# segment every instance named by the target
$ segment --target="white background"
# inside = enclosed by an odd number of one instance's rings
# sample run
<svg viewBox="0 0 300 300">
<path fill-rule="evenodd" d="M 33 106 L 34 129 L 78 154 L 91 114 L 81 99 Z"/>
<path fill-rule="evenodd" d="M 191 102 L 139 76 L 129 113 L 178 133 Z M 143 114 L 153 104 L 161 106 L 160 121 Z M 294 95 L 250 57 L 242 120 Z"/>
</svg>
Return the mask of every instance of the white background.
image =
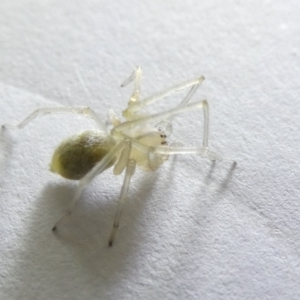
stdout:
<svg viewBox="0 0 300 300">
<path fill-rule="evenodd" d="M 110 250 L 107 246 L 123 175 L 117 177 L 109 170 L 102 174 L 85 190 L 73 215 L 55 235 L 50 230 L 66 209 L 76 189 L 76 182 L 69 181 L 49 172 L 47 168 L 54 150 L 62 138 L 94 125 L 82 117 L 62 115 L 38 118 L 21 131 L 6 130 L 1 132 L 0 167 L 0 262 L 0 299 L 264 299 L 300 299 L 300 210 L 299 191 L 300 67 L 299 2 L 295 0 L 277 1 L 222 1 L 218 0 L 152 1 L 72 1 L 37 0 L 23 1 L 0 0 L 0 123 L 15 123 L 40 106 L 88 105 L 105 121 L 108 109 L 112 108 L 119 114 L 125 108 L 131 92 L 131 87 L 120 89 L 120 83 L 129 76 L 136 65 L 141 65 L 144 71 L 142 95 L 147 95 L 201 74 L 207 77 L 193 100 L 208 99 L 210 106 L 210 145 L 213 150 L 237 161 L 238 165 L 234 170 L 230 162 L 212 163 L 198 156 L 186 156 L 170 159 L 155 173 L 137 171 L 133 179 L 115 245 Z M 200 145 L 202 133 L 202 112 L 198 111 L 175 118 L 173 139 L 189 145 Z M 151 111 L 159 111 L 175 106 L 185 94 L 179 94 L 151 106 Z"/>
</svg>

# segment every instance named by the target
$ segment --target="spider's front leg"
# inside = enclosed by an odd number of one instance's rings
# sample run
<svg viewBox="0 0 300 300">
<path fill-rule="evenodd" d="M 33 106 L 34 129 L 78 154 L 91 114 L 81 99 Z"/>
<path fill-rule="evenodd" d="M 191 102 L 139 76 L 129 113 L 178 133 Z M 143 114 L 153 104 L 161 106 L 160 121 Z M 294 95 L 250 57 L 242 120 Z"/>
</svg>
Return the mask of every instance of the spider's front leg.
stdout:
<svg viewBox="0 0 300 300">
<path fill-rule="evenodd" d="M 201 104 L 194 108 L 202 108 L 204 116 L 204 125 L 203 134 L 202 147 L 183 147 L 163 146 L 159 146 L 153 149 L 153 153 L 160 155 L 168 155 L 197 154 L 207 158 L 213 161 L 218 160 L 222 160 L 222 157 L 208 148 L 209 126 L 209 105 L 206 99 L 195 103 Z M 178 110 L 185 108 L 193 107 L 192 103 L 189 105 L 183 104 L 185 105 L 179 105 Z M 171 115 L 170 118 L 172 118 L 176 115 Z"/>
<path fill-rule="evenodd" d="M 139 101 L 135 101 L 129 102 L 129 104 L 127 108 L 123 111 L 123 116 L 129 120 L 133 119 L 134 115 L 140 110 L 145 107 L 178 91 L 182 90 L 186 88 L 191 87 L 190 91 L 188 93 L 178 106 L 178 107 L 182 107 L 186 105 L 190 100 L 198 88 L 202 83 L 205 79 L 203 75 L 201 75 L 201 76 L 174 86 L 167 89 L 154 94 L 154 95 L 150 96 Z M 171 116 L 169 119 L 164 121 L 171 121 Z"/>
<path fill-rule="evenodd" d="M 209 108 L 207 100 L 203 100 L 187 104 L 178 106 L 173 109 L 145 117 L 135 120 L 124 122 L 117 126 L 113 129 L 112 134 L 115 134 L 119 132 L 124 132 L 125 130 L 129 130 L 137 126 L 140 126 L 148 123 L 166 120 L 180 114 L 197 109 L 203 109 L 204 119 L 204 126 L 202 147 L 181 147 L 159 146 L 153 149 L 155 154 L 165 155 L 184 154 L 198 154 L 207 158 L 213 161 L 216 160 L 222 160 L 221 156 L 209 150 L 208 145 L 209 121 Z M 134 144 L 132 140 L 134 146 L 139 147 L 139 146 Z"/>
<path fill-rule="evenodd" d="M 196 154 L 209 159 L 212 161 L 220 161 L 224 159 L 221 156 L 205 147 L 198 147 L 178 146 L 174 146 L 170 145 L 172 146 L 158 146 L 156 147 L 152 150 L 154 154 L 159 155 L 164 155 L 162 156 L 169 155 L 181 155 L 192 154 Z"/>
</svg>

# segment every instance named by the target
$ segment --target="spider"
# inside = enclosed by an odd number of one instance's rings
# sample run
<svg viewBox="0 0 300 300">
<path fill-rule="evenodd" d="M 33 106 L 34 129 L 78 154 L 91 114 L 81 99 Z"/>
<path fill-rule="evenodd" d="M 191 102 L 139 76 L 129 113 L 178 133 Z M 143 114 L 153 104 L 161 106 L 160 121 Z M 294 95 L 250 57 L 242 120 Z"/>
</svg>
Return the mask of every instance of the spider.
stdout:
<svg viewBox="0 0 300 300">
<path fill-rule="evenodd" d="M 103 123 L 96 113 L 88 107 L 63 107 L 41 108 L 34 111 L 18 125 L 3 124 L 2 128 L 7 127 L 21 129 L 36 117 L 51 114 L 61 114 L 66 113 L 81 114 L 94 120 L 98 128 L 94 130 L 85 131 L 64 140 L 54 152 L 50 166 L 50 170 L 68 179 L 79 181 L 77 189 L 68 209 L 61 219 L 56 222 L 52 229 L 54 231 L 63 224 L 67 216 L 71 215 L 76 204 L 84 189 L 94 178 L 105 170 L 113 166 L 113 174 L 118 175 L 125 171 L 125 175 L 119 198 L 113 225 L 108 243 L 109 247 L 113 245 L 122 214 L 124 204 L 127 196 L 131 178 L 134 174 L 136 166 L 146 171 L 154 171 L 167 160 L 170 155 L 191 154 L 197 154 L 213 161 L 222 160 L 221 156 L 209 150 L 208 145 L 209 121 L 209 109 L 208 102 L 204 100 L 189 103 L 194 93 L 204 80 L 204 76 L 200 76 L 169 88 L 144 99 L 140 99 L 140 90 L 142 71 L 141 67 L 136 67 L 131 76 L 122 83 L 121 88 L 133 81 L 134 87 L 127 107 L 122 113 L 125 120 L 121 121 L 111 109 L 109 113 L 109 120 L 108 124 Z M 186 147 L 177 143 L 168 145 L 167 137 L 172 131 L 172 119 L 182 113 L 200 108 L 204 111 L 204 126 L 202 146 L 194 147 Z M 159 113 L 148 115 L 142 114 L 139 110 L 178 91 L 190 87 L 189 91 L 182 101 L 175 108 Z"/>
</svg>

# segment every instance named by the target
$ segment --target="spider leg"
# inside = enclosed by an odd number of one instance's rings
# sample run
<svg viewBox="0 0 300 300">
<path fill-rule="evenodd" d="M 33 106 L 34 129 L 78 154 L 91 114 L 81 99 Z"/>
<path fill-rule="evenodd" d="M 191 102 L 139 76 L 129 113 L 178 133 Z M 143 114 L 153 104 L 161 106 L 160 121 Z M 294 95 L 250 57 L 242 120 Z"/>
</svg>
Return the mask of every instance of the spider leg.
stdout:
<svg viewBox="0 0 300 300">
<path fill-rule="evenodd" d="M 207 101 L 206 100 L 202 100 L 202 101 L 193 102 L 193 103 L 187 105 L 176 107 L 167 111 L 140 118 L 135 120 L 129 121 L 124 122 L 117 126 L 112 130 L 112 135 L 116 134 L 117 132 L 121 132 L 127 130 L 129 130 L 137 126 L 143 125 L 148 123 L 151 122 L 161 121 L 185 112 L 199 108 L 201 108 L 206 105 L 207 105 Z"/>
<path fill-rule="evenodd" d="M 120 193 L 118 205 L 114 221 L 113 226 L 109 240 L 109 247 L 112 247 L 119 224 L 122 215 L 123 207 L 128 193 L 129 183 L 130 185 L 130 180 L 133 174 L 134 174 L 136 163 L 133 159 L 129 159 L 127 164 L 126 171 L 122 188 Z"/>
<path fill-rule="evenodd" d="M 163 131 L 169 137 L 173 130 L 172 121 L 175 116 L 172 116 L 162 121 L 157 124 L 156 127 Z M 209 119 L 208 121 L 209 116 L 208 109 L 208 104 L 206 100 L 205 99 L 205 103 L 203 103 L 204 119 L 204 137 L 203 142 L 204 140 L 207 144 L 208 142 L 208 125 Z M 182 107 L 186 106 L 189 101 L 200 85 L 204 79 L 204 77 L 203 76 L 203 80 L 198 82 L 197 84 L 193 85 L 189 92 L 179 105 L 176 107 Z"/>
<path fill-rule="evenodd" d="M 163 155 L 168 155 L 191 154 L 197 154 L 201 156 L 206 157 L 211 160 L 214 161 L 219 160 L 217 161 L 226 160 L 233 161 L 234 165 L 237 162 L 229 158 L 226 158 L 222 157 L 218 154 L 210 150 L 209 150 L 208 146 L 209 124 L 209 106 L 207 101 L 203 99 L 202 105 L 203 103 L 202 109 L 203 107 L 204 119 L 204 123 L 203 140 L 202 147 L 192 147 L 170 146 L 158 146 L 152 149 L 154 154 Z"/>
<path fill-rule="evenodd" d="M 174 117 L 173 115 L 165 120 L 160 122 L 156 125 L 156 127 L 163 131 L 168 137 L 172 133 L 173 129 L 172 123 L 171 122 Z M 177 107 L 182 107 L 186 105 L 190 100 L 196 91 L 203 81 L 204 79 L 203 75 L 202 77 L 200 77 L 198 82 L 194 85 L 192 87 L 188 93 L 180 103 Z M 203 109 L 205 109 L 204 106 Z"/>
<path fill-rule="evenodd" d="M 194 147 L 176 146 L 178 145 L 172 146 L 159 146 L 152 149 L 152 153 L 159 155 L 179 155 L 192 154 L 196 154 L 201 156 L 207 158 L 212 161 L 227 161 L 233 163 L 233 165 L 237 165 L 237 162 L 233 159 L 229 157 L 226 157 L 222 156 L 215 152 L 205 147 Z"/>
<path fill-rule="evenodd" d="M 149 158 L 154 157 L 153 154 L 160 155 L 188 154 L 197 154 L 208 158 L 213 161 L 216 160 L 222 160 L 222 157 L 208 149 L 209 123 L 209 106 L 207 101 L 205 100 L 200 101 L 189 104 L 184 100 L 180 105 L 173 109 L 160 113 L 152 115 L 132 121 L 128 121 L 121 124 L 114 129 L 119 135 L 126 136 L 123 132 L 128 129 L 148 123 L 153 121 L 164 120 L 175 117 L 178 114 L 201 107 L 203 109 L 204 117 L 204 123 L 203 138 L 202 147 L 182 147 L 160 146 L 152 149 L 143 145 L 136 140 L 131 140 L 133 146 L 137 148 L 141 151 L 149 153 Z M 191 98 L 187 97 L 185 98 L 189 100 Z"/>
<path fill-rule="evenodd" d="M 121 85 L 122 88 L 131 82 L 134 81 L 134 87 L 133 92 L 130 98 L 129 104 L 127 105 L 131 105 L 133 103 L 137 103 L 135 102 L 139 101 L 140 94 L 141 82 L 142 70 L 140 66 L 137 66 L 136 68 L 130 76 L 129 78 L 124 81 Z"/>
<path fill-rule="evenodd" d="M 97 115 L 93 110 L 88 107 L 53 107 L 49 108 L 40 108 L 34 111 L 26 117 L 23 121 L 16 125 L 6 124 L 2 125 L 2 128 L 8 127 L 9 128 L 21 129 L 26 126 L 26 125 L 37 117 L 46 115 L 51 114 L 63 114 L 67 113 L 72 114 L 80 114 L 90 118 L 94 120 L 97 124 L 101 130 L 106 132 L 106 128 L 103 122 L 99 119 Z"/>
<path fill-rule="evenodd" d="M 127 138 L 125 137 L 125 146 L 123 149 L 119 159 L 115 165 L 113 171 L 114 175 L 118 175 L 121 174 L 126 167 L 129 159 L 132 146 L 131 141 Z"/>
<path fill-rule="evenodd" d="M 122 140 L 122 141 L 113 147 L 104 157 L 99 163 L 95 165 L 93 169 L 86 174 L 80 181 L 75 194 L 71 201 L 70 207 L 68 209 L 62 218 L 56 222 L 52 229 L 54 231 L 61 225 L 63 224 L 66 219 L 67 216 L 71 215 L 75 206 L 85 187 L 92 182 L 92 181 L 95 177 L 106 169 L 106 168 L 118 153 L 122 151 L 128 142 L 128 140 Z"/>
<path fill-rule="evenodd" d="M 218 160 L 219 161 L 224 160 L 221 156 L 205 147 L 195 147 L 175 146 L 158 146 L 152 149 L 154 154 L 163 155 L 177 155 L 192 154 L 196 154 L 214 161 Z"/>
<path fill-rule="evenodd" d="M 135 113 L 144 107 L 149 105 L 172 94 L 173 93 L 179 91 L 188 87 L 193 86 L 187 95 L 179 105 L 180 106 L 184 106 L 191 98 L 197 89 L 205 79 L 203 75 L 201 75 L 201 76 L 185 82 L 174 86 L 170 88 L 157 93 L 140 101 L 136 102 L 129 103 L 128 107 L 127 109 L 123 111 L 123 116 L 130 120 Z"/>
</svg>

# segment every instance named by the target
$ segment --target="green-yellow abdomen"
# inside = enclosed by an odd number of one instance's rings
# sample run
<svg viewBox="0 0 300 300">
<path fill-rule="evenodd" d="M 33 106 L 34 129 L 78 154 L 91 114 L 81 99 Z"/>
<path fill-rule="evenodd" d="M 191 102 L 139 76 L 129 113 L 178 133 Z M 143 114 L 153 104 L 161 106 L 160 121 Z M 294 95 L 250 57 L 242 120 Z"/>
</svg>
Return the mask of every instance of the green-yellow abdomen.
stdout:
<svg viewBox="0 0 300 300">
<path fill-rule="evenodd" d="M 50 165 L 50 170 L 55 173 L 57 173 L 68 179 L 79 180 L 91 170 L 111 149 L 116 143 L 113 138 L 100 131 L 86 131 L 76 135 L 72 136 L 63 141 L 56 150 L 53 155 L 51 164 Z M 115 160 L 114 160 L 106 167 L 109 168 L 114 164 Z"/>
</svg>

